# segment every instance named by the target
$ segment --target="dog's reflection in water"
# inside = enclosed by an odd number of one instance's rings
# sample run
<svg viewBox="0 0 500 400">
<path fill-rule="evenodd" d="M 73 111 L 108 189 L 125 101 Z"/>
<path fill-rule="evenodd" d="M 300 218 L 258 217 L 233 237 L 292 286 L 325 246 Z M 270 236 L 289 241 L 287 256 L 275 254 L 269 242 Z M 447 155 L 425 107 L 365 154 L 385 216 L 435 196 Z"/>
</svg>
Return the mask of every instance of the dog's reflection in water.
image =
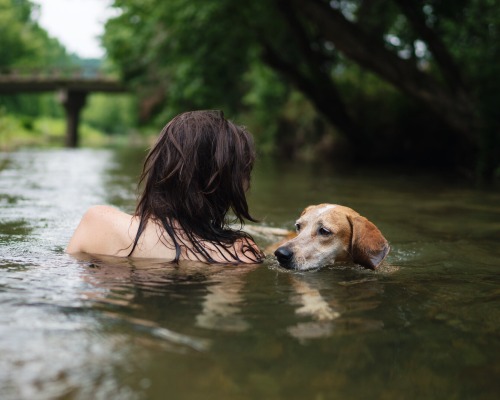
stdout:
<svg viewBox="0 0 500 400">
<path fill-rule="evenodd" d="M 359 312 L 377 308 L 380 303 L 380 296 L 383 292 L 383 288 L 378 279 L 373 273 L 364 271 L 365 276 L 360 279 L 354 279 L 332 283 L 330 279 L 325 281 L 325 273 L 334 273 L 325 270 L 320 273 L 315 272 L 309 273 L 290 272 L 290 283 L 294 290 L 292 297 L 292 303 L 296 305 L 295 313 L 302 320 L 287 328 L 287 332 L 293 337 L 300 340 L 315 339 L 336 335 L 349 334 L 383 329 L 384 325 L 382 321 L 352 316 Z M 336 269 L 332 265 L 329 269 Z"/>
<path fill-rule="evenodd" d="M 296 314 L 303 316 L 309 316 L 318 321 L 331 321 L 339 317 L 340 313 L 334 310 L 330 304 L 325 300 L 317 288 L 306 282 L 305 278 L 291 277 L 290 281 L 297 295 L 295 303 L 299 306 L 296 310 Z"/>
</svg>

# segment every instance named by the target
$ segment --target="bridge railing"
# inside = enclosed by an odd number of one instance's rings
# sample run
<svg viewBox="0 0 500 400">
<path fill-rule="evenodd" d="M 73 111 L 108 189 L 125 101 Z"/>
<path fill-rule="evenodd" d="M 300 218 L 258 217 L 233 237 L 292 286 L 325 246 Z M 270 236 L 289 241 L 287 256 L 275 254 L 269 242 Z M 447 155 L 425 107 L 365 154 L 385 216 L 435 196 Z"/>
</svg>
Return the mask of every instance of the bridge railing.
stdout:
<svg viewBox="0 0 500 400">
<path fill-rule="evenodd" d="M 82 80 L 116 80 L 116 78 L 104 73 L 101 69 L 92 67 L 52 67 L 48 68 L 0 68 L 0 81 L 46 80 L 71 79 Z"/>
</svg>

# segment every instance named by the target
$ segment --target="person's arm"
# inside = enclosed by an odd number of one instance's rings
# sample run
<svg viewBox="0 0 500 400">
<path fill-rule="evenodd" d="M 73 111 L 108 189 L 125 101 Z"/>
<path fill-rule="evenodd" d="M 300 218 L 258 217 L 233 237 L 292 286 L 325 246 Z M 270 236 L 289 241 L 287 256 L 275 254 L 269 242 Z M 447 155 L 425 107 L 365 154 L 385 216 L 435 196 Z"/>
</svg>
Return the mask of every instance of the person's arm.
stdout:
<svg viewBox="0 0 500 400">
<path fill-rule="evenodd" d="M 65 251 L 70 254 L 85 253 L 120 256 L 127 256 L 129 249 L 128 231 L 130 226 L 131 216 L 109 206 L 93 206 L 84 214 Z"/>
</svg>

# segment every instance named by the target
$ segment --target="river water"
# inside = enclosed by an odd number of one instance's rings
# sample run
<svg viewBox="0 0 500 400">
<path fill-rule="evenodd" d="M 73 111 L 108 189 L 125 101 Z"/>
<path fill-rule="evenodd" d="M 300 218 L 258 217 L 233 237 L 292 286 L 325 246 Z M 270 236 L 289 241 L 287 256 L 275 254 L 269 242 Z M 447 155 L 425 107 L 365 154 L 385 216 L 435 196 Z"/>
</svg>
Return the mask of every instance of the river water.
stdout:
<svg viewBox="0 0 500 400">
<path fill-rule="evenodd" d="M 136 198 L 135 187 L 144 152 L 136 150 L 78 150 L 26 150 L 0 154 L 0 399 L 488 399 L 497 399 L 500 393 L 500 190 L 476 188 L 466 183 L 426 174 L 389 170 L 339 169 L 307 165 L 277 165 L 269 161 L 258 161 L 250 193 L 251 211 L 265 225 L 290 229 L 304 206 L 325 202 L 349 205 L 376 224 L 393 246 L 383 270 L 374 273 L 351 265 L 335 265 L 316 271 L 299 273 L 282 270 L 271 257 L 261 266 L 233 267 L 187 263 L 176 266 L 158 260 L 142 261 L 107 258 L 75 259 L 63 251 L 83 212 L 93 204 L 110 204 L 132 212 Z M 256 238 L 263 247 L 269 239 Z"/>
</svg>

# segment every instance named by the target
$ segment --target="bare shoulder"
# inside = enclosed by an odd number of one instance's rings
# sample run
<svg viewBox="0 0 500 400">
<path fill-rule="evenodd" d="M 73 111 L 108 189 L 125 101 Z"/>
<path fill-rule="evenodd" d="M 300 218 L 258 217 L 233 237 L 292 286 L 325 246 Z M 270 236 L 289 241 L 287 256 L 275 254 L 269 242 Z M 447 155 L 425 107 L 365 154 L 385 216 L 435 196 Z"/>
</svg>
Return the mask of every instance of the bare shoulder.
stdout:
<svg viewBox="0 0 500 400">
<path fill-rule="evenodd" d="M 127 249 L 130 244 L 130 239 L 129 230 L 133 221 L 132 216 L 121 211 L 113 207 L 104 205 L 100 205 L 89 208 L 82 218 L 66 250 L 69 253 L 78 253 L 82 252 L 87 253 L 123 256 L 127 254 Z"/>
<path fill-rule="evenodd" d="M 95 218 L 105 217 L 111 215 L 122 214 L 123 212 L 114 207 L 107 205 L 97 205 L 90 207 L 85 213 L 82 218 L 82 220 L 89 221 L 89 222 L 96 219 Z"/>
<path fill-rule="evenodd" d="M 91 228 L 98 228 L 103 229 L 107 227 L 116 228 L 123 227 L 125 223 L 128 227 L 132 220 L 132 216 L 111 206 L 105 205 L 97 205 L 88 209 L 84 215 L 83 215 L 81 223 L 87 225 Z"/>
</svg>

